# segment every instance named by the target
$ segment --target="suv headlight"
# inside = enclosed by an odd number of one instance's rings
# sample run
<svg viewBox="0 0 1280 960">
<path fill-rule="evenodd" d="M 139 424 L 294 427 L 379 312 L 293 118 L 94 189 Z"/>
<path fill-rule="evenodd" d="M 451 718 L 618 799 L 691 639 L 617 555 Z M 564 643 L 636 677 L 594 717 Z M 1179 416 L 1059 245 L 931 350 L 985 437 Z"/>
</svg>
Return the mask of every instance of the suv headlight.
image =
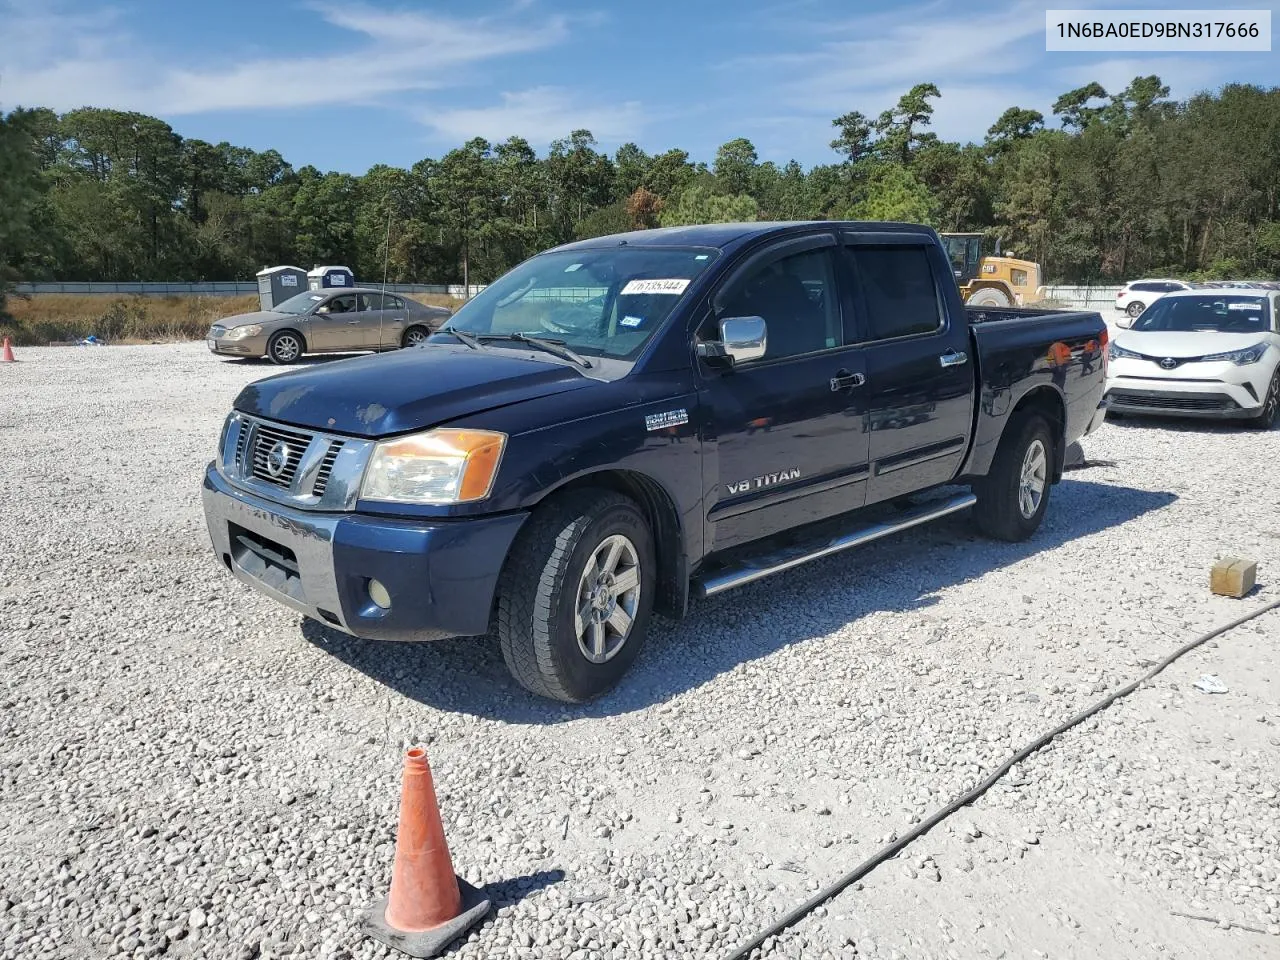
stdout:
<svg viewBox="0 0 1280 960">
<path fill-rule="evenodd" d="M 1142 359 L 1142 355 L 1121 347 L 1117 343 L 1113 341 L 1110 346 L 1109 351 L 1110 360 L 1125 359 Z"/>
<path fill-rule="evenodd" d="M 263 328 L 261 324 L 249 324 L 232 328 L 226 333 L 225 338 L 233 340 L 238 340 L 262 334 Z"/>
<path fill-rule="evenodd" d="M 1229 361 L 1239 365 L 1245 365 L 1255 363 L 1261 360 L 1267 349 L 1267 343 L 1259 343 L 1247 348 L 1205 356 L 1200 359 L 1205 362 L 1218 361 Z"/>
<path fill-rule="evenodd" d="M 379 442 L 375 447 L 363 479 L 361 490 L 361 499 L 403 503 L 446 505 L 482 500 L 491 492 L 507 439 L 507 434 L 490 431 L 442 428 Z"/>
</svg>

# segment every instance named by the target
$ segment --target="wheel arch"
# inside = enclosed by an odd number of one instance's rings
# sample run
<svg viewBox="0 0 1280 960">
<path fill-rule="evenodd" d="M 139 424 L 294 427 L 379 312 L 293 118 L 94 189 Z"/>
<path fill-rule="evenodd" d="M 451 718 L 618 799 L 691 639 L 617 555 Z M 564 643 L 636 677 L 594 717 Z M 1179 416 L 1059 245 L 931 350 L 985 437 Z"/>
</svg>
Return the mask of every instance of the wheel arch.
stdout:
<svg viewBox="0 0 1280 960">
<path fill-rule="evenodd" d="M 279 336 L 286 333 L 291 333 L 296 335 L 302 343 L 302 353 L 308 352 L 309 348 L 309 344 L 305 333 L 298 327 L 290 325 L 273 331 L 267 336 L 267 351 L 269 355 L 271 343 Z"/>
<path fill-rule="evenodd" d="M 1031 389 L 1017 401 L 1006 420 L 1001 432 L 1001 444 L 1005 440 L 1010 426 L 1024 414 L 1030 412 L 1041 414 L 1049 423 L 1054 442 L 1053 482 L 1058 482 L 1061 478 L 1064 470 L 1066 446 L 1065 440 L 1067 416 L 1065 403 L 1059 391 L 1052 386 L 1042 384 Z"/>
<path fill-rule="evenodd" d="M 655 598 L 655 610 L 675 620 L 683 617 L 687 609 L 689 586 L 688 566 L 684 546 L 684 535 L 679 513 L 673 498 L 659 482 L 638 471 L 622 469 L 604 469 L 577 476 L 550 490 L 538 502 L 539 506 L 552 496 L 572 490 L 598 488 L 619 493 L 635 501 L 641 508 L 652 532 L 658 565 L 659 589 Z"/>
</svg>

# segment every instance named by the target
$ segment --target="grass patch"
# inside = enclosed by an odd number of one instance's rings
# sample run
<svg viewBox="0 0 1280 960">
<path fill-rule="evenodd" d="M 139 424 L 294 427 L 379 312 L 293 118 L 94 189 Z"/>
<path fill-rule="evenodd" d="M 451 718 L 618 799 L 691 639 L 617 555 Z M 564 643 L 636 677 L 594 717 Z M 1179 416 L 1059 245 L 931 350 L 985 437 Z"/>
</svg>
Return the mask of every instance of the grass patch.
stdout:
<svg viewBox="0 0 1280 960">
<path fill-rule="evenodd" d="M 202 339 L 210 326 L 220 318 L 259 310 L 259 298 L 255 295 L 234 296 L 174 296 L 38 294 L 26 298 L 11 296 L 6 304 L 12 320 L 0 319 L 0 338 L 9 336 L 17 346 L 38 346 L 81 339 L 92 334 L 109 342 L 167 342 Z M 445 295 L 415 294 L 410 297 L 425 304 L 448 306 L 455 311 L 462 303 Z"/>
</svg>

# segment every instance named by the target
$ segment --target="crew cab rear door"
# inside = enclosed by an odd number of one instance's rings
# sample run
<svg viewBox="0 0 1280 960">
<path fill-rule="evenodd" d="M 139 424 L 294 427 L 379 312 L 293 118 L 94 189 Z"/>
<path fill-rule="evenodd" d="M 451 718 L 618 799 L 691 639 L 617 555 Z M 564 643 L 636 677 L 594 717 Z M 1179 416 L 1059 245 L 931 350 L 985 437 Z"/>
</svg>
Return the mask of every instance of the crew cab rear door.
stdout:
<svg viewBox="0 0 1280 960">
<path fill-rule="evenodd" d="M 782 239 L 754 253 L 727 276 L 712 298 L 712 308 L 697 329 L 698 340 L 718 340 L 720 319 L 758 315 L 767 324 L 767 345 L 764 357 L 727 368 L 698 360 L 702 383 L 699 396 L 708 428 L 704 467 L 708 489 L 708 543 L 718 551 L 862 506 L 867 469 L 864 371 L 860 350 L 849 343 L 838 276 L 838 243 L 833 232 Z"/>
<path fill-rule="evenodd" d="M 851 233 L 843 235 L 842 260 L 852 292 L 854 320 L 866 370 L 870 467 L 866 503 L 879 502 L 949 481 L 958 472 L 967 450 L 971 431 L 976 377 L 967 318 L 959 305 L 949 264 L 940 246 L 921 234 Z"/>
</svg>

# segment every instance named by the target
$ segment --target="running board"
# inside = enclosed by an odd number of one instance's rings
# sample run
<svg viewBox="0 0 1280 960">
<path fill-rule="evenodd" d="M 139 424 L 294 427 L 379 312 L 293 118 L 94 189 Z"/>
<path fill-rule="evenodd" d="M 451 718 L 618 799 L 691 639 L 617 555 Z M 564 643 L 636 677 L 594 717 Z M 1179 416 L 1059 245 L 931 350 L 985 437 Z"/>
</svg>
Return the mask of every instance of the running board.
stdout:
<svg viewBox="0 0 1280 960">
<path fill-rule="evenodd" d="M 976 503 L 976 498 L 971 492 L 940 501 L 936 501 L 910 510 L 900 515 L 891 522 L 881 522 L 829 539 L 812 549 L 797 546 L 765 554 L 735 568 L 719 571 L 694 585 L 699 596 L 709 597 L 838 552 L 844 551 L 966 509 Z"/>
</svg>

